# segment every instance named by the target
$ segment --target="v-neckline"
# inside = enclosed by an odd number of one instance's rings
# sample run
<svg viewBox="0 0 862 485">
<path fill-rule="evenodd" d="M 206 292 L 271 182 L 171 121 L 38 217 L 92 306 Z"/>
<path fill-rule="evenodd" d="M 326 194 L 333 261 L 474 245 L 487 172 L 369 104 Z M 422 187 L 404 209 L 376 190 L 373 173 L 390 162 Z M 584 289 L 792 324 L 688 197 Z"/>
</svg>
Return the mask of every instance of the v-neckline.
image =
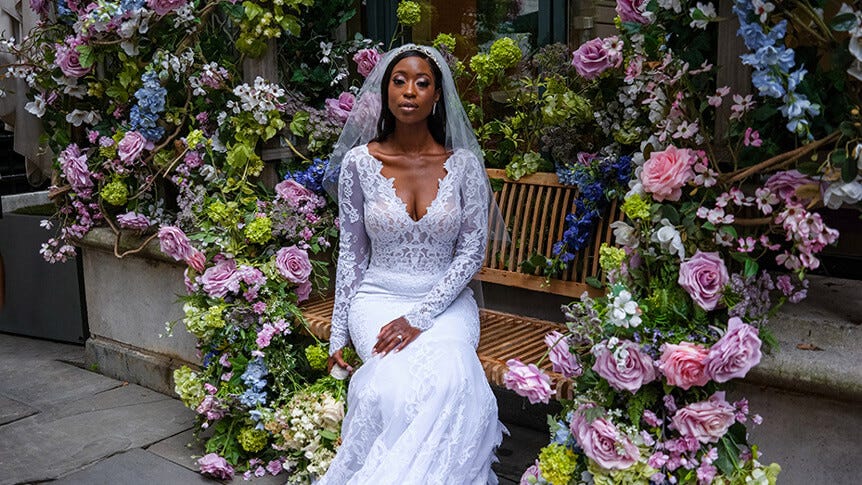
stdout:
<svg viewBox="0 0 862 485">
<path fill-rule="evenodd" d="M 386 177 L 382 172 L 384 165 L 383 161 L 371 154 L 367 144 L 363 146 L 367 156 L 372 160 L 378 164 L 378 166 L 375 171 L 380 178 L 388 182 L 388 186 L 391 190 L 391 195 L 399 204 L 403 208 L 402 212 L 410 222 L 417 224 L 424 220 L 435 206 L 441 195 L 445 182 L 447 182 L 452 172 L 449 162 L 454 158 L 455 151 L 444 161 L 443 166 L 446 173 L 442 178 L 438 178 L 437 191 L 435 196 L 425 209 L 425 213 L 419 219 L 415 219 L 411 216 L 407 205 L 399 195 L 395 186 L 395 177 Z"/>
</svg>

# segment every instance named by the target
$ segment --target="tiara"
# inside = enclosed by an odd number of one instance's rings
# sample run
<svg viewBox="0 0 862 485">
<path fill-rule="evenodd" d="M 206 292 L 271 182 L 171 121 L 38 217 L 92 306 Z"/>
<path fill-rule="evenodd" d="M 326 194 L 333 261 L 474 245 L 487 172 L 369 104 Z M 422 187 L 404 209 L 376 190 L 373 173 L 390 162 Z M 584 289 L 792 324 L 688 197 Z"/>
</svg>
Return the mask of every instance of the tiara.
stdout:
<svg viewBox="0 0 862 485">
<path fill-rule="evenodd" d="M 423 54 L 428 57 L 428 59 L 436 65 L 438 69 L 443 69 L 438 62 L 436 57 L 431 49 L 425 46 L 414 44 L 406 44 L 396 49 L 395 54 L 397 56 L 404 52 L 411 51 L 417 51 Z"/>
</svg>

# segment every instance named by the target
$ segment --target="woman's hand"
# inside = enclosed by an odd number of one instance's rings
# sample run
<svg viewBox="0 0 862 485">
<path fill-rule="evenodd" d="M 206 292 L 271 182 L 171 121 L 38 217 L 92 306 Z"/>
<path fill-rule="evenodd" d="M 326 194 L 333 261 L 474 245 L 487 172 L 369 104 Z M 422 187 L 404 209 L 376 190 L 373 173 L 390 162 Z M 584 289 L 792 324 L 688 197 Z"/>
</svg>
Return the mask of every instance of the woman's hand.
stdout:
<svg viewBox="0 0 862 485">
<path fill-rule="evenodd" d="M 401 350 L 418 337 L 421 332 L 421 330 L 411 326 L 403 316 L 392 321 L 383 327 L 377 337 L 378 340 L 373 349 L 373 354 L 381 354 L 384 356 L 393 350 L 397 352 Z"/>
<path fill-rule="evenodd" d="M 353 368 L 343 359 L 343 349 L 340 349 L 335 352 L 328 358 L 327 365 L 327 372 L 330 373 L 335 365 L 337 365 L 345 369 L 349 372 L 353 372 Z"/>
</svg>

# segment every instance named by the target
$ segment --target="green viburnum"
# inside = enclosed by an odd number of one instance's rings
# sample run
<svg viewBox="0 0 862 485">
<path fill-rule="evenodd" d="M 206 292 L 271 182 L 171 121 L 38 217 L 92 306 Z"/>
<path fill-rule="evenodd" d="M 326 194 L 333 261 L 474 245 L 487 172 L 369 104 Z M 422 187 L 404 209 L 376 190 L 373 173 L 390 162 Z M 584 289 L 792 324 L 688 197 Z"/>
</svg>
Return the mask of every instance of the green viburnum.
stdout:
<svg viewBox="0 0 862 485">
<path fill-rule="evenodd" d="M 600 250 L 600 259 L 599 261 L 602 268 L 607 271 L 620 269 L 622 264 L 626 257 L 625 251 L 621 248 L 610 246 L 606 243 L 602 243 Z"/>
<path fill-rule="evenodd" d="M 587 468 L 592 476 L 594 485 L 634 485 L 638 484 L 649 483 L 650 478 L 658 471 L 643 462 L 637 462 L 628 468 L 621 470 L 610 470 L 604 469 L 592 460 L 588 460 L 588 464 Z"/>
<path fill-rule="evenodd" d="M 254 428 L 244 428 L 238 434 L 237 439 L 243 449 L 251 453 L 255 453 L 263 449 L 267 444 L 268 438 L 267 440 L 268 435 L 265 430 L 258 430 Z"/>
<path fill-rule="evenodd" d="M 524 176 L 532 174 L 537 172 L 543 160 L 539 154 L 531 151 L 524 154 L 523 156 L 519 154 L 514 156 L 511 162 L 505 167 L 507 177 L 513 180 L 517 180 Z"/>
<path fill-rule="evenodd" d="M 237 202 L 233 201 L 226 203 L 220 200 L 216 200 L 208 205 L 206 211 L 207 215 L 212 221 L 225 227 L 234 227 L 239 221 L 239 213 L 237 209 L 238 205 Z"/>
<path fill-rule="evenodd" d="M 201 130 L 192 130 L 186 137 L 186 144 L 188 148 L 192 150 L 196 148 L 205 141 L 203 133 Z"/>
<path fill-rule="evenodd" d="M 491 60 L 500 71 L 517 65 L 522 56 L 522 52 L 513 39 L 509 37 L 502 37 L 494 42 L 491 47 L 489 52 Z"/>
<path fill-rule="evenodd" d="M 649 219 L 650 215 L 650 203 L 645 200 L 638 194 L 634 194 L 626 198 L 622 206 L 623 212 L 630 218 L 636 220 L 638 219 L 645 220 Z"/>
<path fill-rule="evenodd" d="M 406 26 L 411 26 L 420 22 L 421 18 L 421 6 L 417 3 L 409 0 L 400 2 L 397 8 L 396 14 L 398 22 Z"/>
<path fill-rule="evenodd" d="M 185 365 L 180 368 L 175 370 L 173 374 L 175 385 L 175 391 L 186 406 L 193 409 L 197 407 L 200 402 L 204 399 L 205 394 L 202 382 L 198 380 L 198 375 Z"/>
<path fill-rule="evenodd" d="M 553 485 L 566 485 L 569 483 L 577 465 L 576 456 L 573 451 L 561 444 L 557 443 L 553 443 L 543 448 L 539 454 L 539 468 L 543 478 Z"/>
<path fill-rule="evenodd" d="M 272 238 L 272 222 L 270 218 L 266 216 L 256 218 L 245 226 L 244 231 L 245 236 L 250 242 L 258 244 L 264 244 Z"/>
<path fill-rule="evenodd" d="M 442 51 L 444 50 L 453 53 L 456 47 L 456 39 L 452 34 L 441 33 L 433 40 L 432 45 L 436 48 Z"/>
<path fill-rule="evenodd" d="M 223 328 L 225 324 L 222 313 L 226 305 L 216 305 L 204 310 L 190 304 L 185 304 L 183 308 L 185 315 L 183 320 L 189 332 L 201 339 L 209 338 L 215 329 Z"/>
<path fill-rule="evenodd" d="M 101 188 L 100 194 L 101 198 L 113 206 L 124 206 L 128 200 L 129 192 L 128 187 L 119 179 L 115 179 Z"/>
<path fill-rule="evenodd" d="M 469 62 L 470 68 L 477 74 L 477 82 L 482 89 L 492 82 L 498 72 L 489 54 L 480 53 L 473 56 Z"/>
<path fill-rule="evenodd" d="M 306 347 L 305 354 L 308 362 L 312 369 L 317 370 L 325 370 L 327 365 L 328 354 L 322 346 L 318 345 Z"/>
</svg>

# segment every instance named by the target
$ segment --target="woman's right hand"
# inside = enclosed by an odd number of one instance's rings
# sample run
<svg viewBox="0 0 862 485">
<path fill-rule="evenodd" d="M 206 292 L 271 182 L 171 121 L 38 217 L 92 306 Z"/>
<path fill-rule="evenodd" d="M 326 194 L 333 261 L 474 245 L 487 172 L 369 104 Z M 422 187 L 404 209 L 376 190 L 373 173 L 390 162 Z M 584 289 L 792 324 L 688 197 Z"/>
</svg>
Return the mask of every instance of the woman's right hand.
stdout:
<svg viewBox="0 0 862 485">
<path fill-rule="evenodd" d="M 349 372 L 353 371 L 352 367 L 343 359 L 343 349 L 339 349 L 330 356 L 327 363 L 327 372 L 331 372 L 333 367 L 337 365 L 345 369 Z"/>
</svg>

